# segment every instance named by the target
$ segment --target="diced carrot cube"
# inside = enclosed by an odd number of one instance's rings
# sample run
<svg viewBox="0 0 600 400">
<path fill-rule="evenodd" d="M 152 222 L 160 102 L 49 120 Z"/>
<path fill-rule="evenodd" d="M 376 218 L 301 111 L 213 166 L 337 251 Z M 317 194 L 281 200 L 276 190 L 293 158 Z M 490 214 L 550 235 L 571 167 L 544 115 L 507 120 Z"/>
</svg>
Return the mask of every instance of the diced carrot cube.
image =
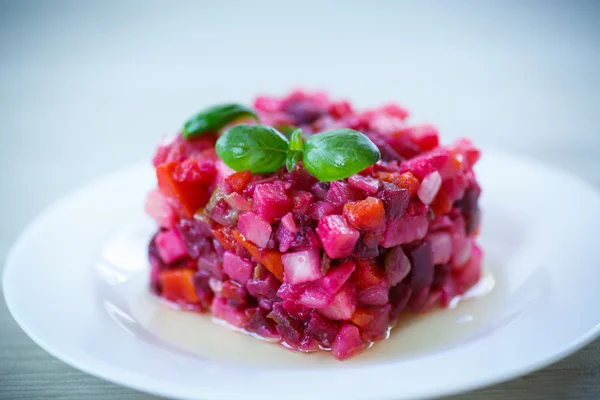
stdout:
<svg viewBox="0 0 600 400">
<path fill-rule="evenodd" d="M 278 280 L 283 281 L 284 270 L 280 252 L 270 249 L 260 249 L 253 243 L 247 240 L 242 234 L 237 231 L 233 232 L 233 234 L 238 241 L 247 249 L 255 260 L 265 266 Z"/>
<path fill-rule="evenodd" d="M 240 171 L 228 176 L 225 180 L 232 190 L 238 193 L 241 193 L 251 179 L 252 175 L 250 171 Z"/>
<path fill-rule="evenodd" d="M 178 270 L 168 270 L 160 273 L 160 280 L 162 288 L 162 293 L 165 298 L 170 301 L 189 304 L 192 303 L 197 303 L 199 300 L 196 293 L 194 283 L 194 277 L 195 271 L 190 269 L 180 269 Z"/>
<path fill-rule="evenodd" d="M 383 225 L 385 218 L 385 211 L 383 201 L 373 197 L 367 197 L 366 199 L 356 202 L 346 203 L 344 207 L 344 214 L 348 219 L 351 224 L 358 228 L 369 230 L 375 230 Z"/>
</svg>

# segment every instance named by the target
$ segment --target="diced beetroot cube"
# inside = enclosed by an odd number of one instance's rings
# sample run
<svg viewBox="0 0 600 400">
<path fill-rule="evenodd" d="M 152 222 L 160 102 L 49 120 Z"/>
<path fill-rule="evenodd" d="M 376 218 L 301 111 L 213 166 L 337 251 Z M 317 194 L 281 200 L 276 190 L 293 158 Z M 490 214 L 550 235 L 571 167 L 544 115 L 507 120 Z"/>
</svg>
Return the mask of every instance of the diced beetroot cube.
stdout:
<svg viewBox="0 0 600 400">
<path fill-rule="evenodd" d="M 373 286 L 362 290 L 357 291 L 357 296 L 358 304 L 365 305 L 382 305 L 387 304 L 389 300 L 388 296 L 389 290 L 387 283 L 383 281 Z"/>
<path fill-rule="evenodd" d="M 300 345 L 304 335 L 302 324 L 301 322 L 293 318 L 286 312 L 281 303 L 275 303 L 271 312 L 266 316 L 274 321 L 275 320 L 277 332 L 281 335 L 282 341 L 292 346 L 296 347 Z"/>
<path fill-rule="evenodd" d="M 194 274 L 193 279 L 194 286 L 197 297 L 202 309 L 205 310 L 209 308 L 213 299 L 214 295 L 210 287 L 209 282 L 210 275 L 204 271 L 199 271 Z"/>
<path fill-rule="evenodd" d="M 390 287 L 395 286 L 403 280 L 409 273 L 411 269 L 410 261 L 403 250 L 401 246 L 395 246 L 387 254 L 385 260 L 385 273 L 387 282 Z"/>
<path fill-rule="evenodd" d="M 412 172 L 417 178 L 422 179 L 434 171 L 438 171 L 445 165 L 449 158 L 450 154 L 448 150 L 444 149 L 436 150 L 431 152 L 425 153 L 402 163 L 401 170 L 402 173 L 407 172 Z"/>
<path fill-rule="evenodd" d="M 433 309 L 439 306 L 443 295 L 443 290 L 439 289 L 431 289 L 425 302 L 420 308 L 419 311 L 420 313 L 424 313 Z"/>
<path fill-rule="evenodd" d="M 229 280 L 223 282 L 221 289 L 220 295 L 226 298 L 233 304 L 245 304 L 248 296 L 248 293 L 245 287 L 236 282 Z"/>
<path fill-rule="evenodd" d="M 260 184 L 255 186 L 253 197 L 254 201 L 255 211 L 261 217 L 270 222 L 274 220 L 282 217 L 291 210 L 291 202 L 287 195 L 273 184 Z"/>
<path fill-rule="evenodd" d="M 388 248 L 422 239 L 425 237 L 428 229 L 429 220 L 426 215 L 414 215 L 405 214 L 404 216 L 398 219 L 388 220 L 386 224 L 386 228 L 380 245 L 383 247 Z"/>
<path fill-rule="evenodd" d="M 389 183 L 385 183 L 382 191 L 378 193 L 377 197 L 383 201 L 385 207 L 386 217 L 389 219 L 395 219 L 401 217 L 405 212 L 409 204 L 410 198 L 410 193 L 405 189 L 401 188 Z"/>
<path fill-rule="evenodd" d="M 253 210 L 253 202 L 247 199 L 243 196 L 236 192 L 234 192 L 224 197 L 224 199 L 229 205 L 233 209 L 240 212 L 248 212 Z"/>
<path fill-rule="evenodd" d="M 309 206 L 307 213 L 309 217 L 315 220 L 319 220 L 326 216 L 331 215 L 342 209 L 326 201 L 318 201 Z"/>
<path fill-rule="evenodd" d="M 365 176 L 357 174 L 348 177 L 348 183 L 353 187 L 362 191 L 368 195 L 375 195 L 379 190 L 381 183 L 379 180 L 369 176 Z"/>
<path fill-rule="evenodd" d="M 219 224 L 225 226 L 232 226 L 236 223 L 239 213 L 238 211 L 232 209 L 225 201 L 221 200 L 217 200 L 215 206 L 211 208 L 207 215 L 213 220 Z"/>
<path fill-rule="evenodd" d="M 330 185 L 331 184 L 327 182 L 323 182 L 319 181 L 319 182 L 314 183 L 312 187 L 311 188 L 311 192 L 316 198 L 320 200 L 324 200 L 326 198 Z"/>
<path fill-rule="evenodd" d="M 407 307 L 411 310 L 417 312 L 421 310 L 425 305 L 428 299 L 429 295 L 431 289 L 430 286 L 426 286 L 414 291 L 408 303 Z"/>
<path fill-rule="evenodd" d="M 292 213 L 287 213 L 281 220 L 281 224 L 288 230 L 291 232 L 296 233 L 300 231 L 299 227 L 298 226 L 295 221 Z"/>
<path fill-rule="evenodd" d="M 308 285 L 298 299 L 298 303 L 310 308 L 314 308 L 317 309 L 326 307 L 331 304 L 333 299 L 333 295 L 324 290 L 317 282 L 313 282 L 313 284 Z"/>
<path fill-rule="evenodd" d="M 466 263 L 470 257 L 472 246 L 472 241 L 466 235 L 465 220 L 459 213 L 454 220 L 454 226 L 451 233 L 452 243 L 452 257 L 451 262 L 454 267 L 460 267 Z"/>
<path fill-rule="evenodd" d="M 281 336 L 279 334 L 276 329 L 275 322 L 271 319 L 267 317 L 269 311 L 260 308 L 256 308 L 251 314 L 249 319 L 243 327 L 247 332 L 255 333 L 264 338 L 277 340 L 281 340 Z"/>
<path fill-rule="evenodd" d="M 325 290 L 328 294 L 333 294 L 337 293 L 350 277 L 356 268 L 355 264 L 349 260 L 339 265 L 331 268 L 330 268 L 325 275 L 325 276 L 315 283 Z"/>
<path fill-rule="evenodd" d="M 423 215 L 428 214 L 429 210 L 429 206 L 424 204 L 418 199 L 412 199 L 409 204 L 406 211 L 407 214 L 412 216 Z"/>
<path fill-rule="evenodd" d="M 327 113 L 327 108 L 322 104 L 315 102 L 311 99 L 291 99 L 283 102 L 282 105 L 283 110 L 294 118 L 295 123 L 299 125 L 310 124 L 314 122 Z"/>
<path fill-rule="evenodd" d="M 213 300 L 211 310 L 212 314 L 217 318 L 221 319 L 230 324 L 238 328 L 242 328 L 249 320 L 249 316 L 244 312 L 243 308 L 234 306 L 230 304 L 226 298 L 217 296 Z"/>
<path fill-rule="evenodd" d="M 458 140 L 453 144 L 449 146 L 450 150 L 456 151 L 460 152 L 463 156 L 466 162 L 468 167 L 472 167 L 479 159 L 481 155 L 480 150 L 476 148 L 473 144 L 469 138 L 463 138 Z"/>
<path fill-rule="evenodd" d="M 185 245 L 176 229 L 169 229 L 171 230 L 162 231 L 157 234 L 155 240 L 158 252 L 161 258 L 165 263 L 169 264 L 188 255 Z"/>
<path fill-rule="evenodd" d="M 254 102 L 254 108 L 259 111 L 263 111 L 271 113 L 281 111 L 281 106 L 282 100 L 278 98 L 269 96 L 257 96 Z"/>
<path fill-rule="evenodd" d="M 430 151 L 439 146 L 439 137 L 438 132 L 436 128 L 430 125 L 424 124 L 407 128 L 407 133 L 412 136 L 412 141 L 419 147 L 422 152 Z"/>
<path fill-rule="evenodd" d="M 436 216 L 432 222 L 430 224 L 430 231 L 446 230 L 450 228 L 454 225 L 454 223 L 448 215 L 439 215 L 441 216 Z"/>
<path fill-rule="evenodd" d="M 377 198 L 372 197 L 368 197 L 364 200 L 355 202 L 351 202 L 344 205 L 344 214 L 350 223 L 359 229 L 372 230 L 377 230 L 382 227 L 385 221 L 385 210 L 383 201 Z"/>
<path fill-rule="evenodd" d="M 195 220 L 182 219 L 176 224 L 176 228 L 179 233 L 181 238 L 183 241 L 188 253 L 191 257 L 196 259 L 201 256 L 209 252 L 214 251 L 214 249 L 210 235 L 210 228 L 205 219 L 193 219 Z"/>
<path fill-rule="evenodd" d="M 384 113 L 398 118 L 402 120 L 407 119 L 410 114 L 408 110 L 396 104 L 392 103 L 381 106 L 379 110 Z"/>
<path fill-rule="evenodd" d="M 228 280 L 221 281 L 213 277 L 208 279 L 208 284 L 210 288 L 215 294 L 217 296 L 223 297 L 229 300 L 231 304 L 235 304 L 240 305 L 245 303 L 247 298 L 248 293 L 244 287 L 234 281 Z"/>
<path fill-rule="evenodd" d="M 195 271 L 190 269 L 178 269 L 176 270 L 172 270 L 162 271 L 160 274 L 160 282 L 162 290 L 162 296 L 168 300 L 185 306 L 189 304 L 197 303 L 199 300 L 197 296 L 194 284 L 194 275 Z"/>
<path fill-rule="evenodd" d="M 323 317 L 316 312 L 313 312 L 306 327 L 305 334 L 314 339 L 322 346 L 327 349 L 331 348 L 338 333 L 338 328 L 337 324 Z"/>
<path fill-rule="evenodd" d="M 333 356 L 340 360 L 346 359 L 363 351 L 364 345 L 361 339 L 359 330 L 354 324 L 345 324 L 340 330 L 333 343 L 331 352 Z"/>
<path fill-rule="evenodd" d="M 249 293 L 253 296 L 259 298 L 265 298 L 271 300 L 276 300 L 278 297 L 276 293 L 281 283 L 265 268 L 259 264 L 255 267 L 254 274 L 251 280 L 248 281 L 246 286 Z"/>
<path fill-rule="evenodd" d="M 478 200 L 480 193 L 480 189 L 477 187 L 473 188 L 470 188 L 465 191 L 464 195 L 456 204 L 462 211 L 465 219 L 466 231 L 467 235 L 473 233 L 477 227 L 479 222 L 479 211 Z"/>
<path fill-rule="evenodd" d="M 402 311 L 406 308 L 409 301 L 412 295 L 413 291 L 408 284 L 401 283 L 391 289 L 390 294 L 390 305 L 392 306 L 391 319 L 393 320 L 397 318 Z"/>
<path fill-rule="evenodd" d="M 432 284 L 434 276 L 434 269 L 433 256 L 431 246 L 428 242 L 424 242 L 408 251 L 408 256 L 411 262 L 411 278 L 410 283 L 413 289 L 418 290 L 424 287 Z"/>
<path fill-rule="evenodd" d="M 341 208 L 345 204 L 351 201 L 355 201 L 361 199 L 363 196 L 361 192 L 348 184 L 347 182 L 343 181 L 334 181 L 330 183 L 330 187 L 328 191 L 325 199 L 336 206 Z"/>
<path fill-rule="evenodd" d="M 452 254 L 452 239 L 450 234 L 446 232 L 433 232 L 428 234 L 426 239 L 431 245 L 433 256 L 433 260 L 434 264 L 444 264 L 450 261 Z"/>
<path fill-rule="evenodd" d="M 463 293 L 478 282 L 480 280 L 482 272 L 482 259 L 483 255 L 481 249 L 475 245 L 471 253 L 471 256 L 465 266 L 458 270 L 454 270 L 452 273 L 453 278 L 457 285 L 459 293 Z"/>
<path fill-rule="evenodd" d="M 283 178 L 287 181 L 289 181 L 296 190 L 305 191 L 309 192 L 311 188 L 317 181 L 317 179 L 303 168 L 296 168 L 292 171 L 288 172 L 284 174 Z M 300 161 L 298 165 L 301 165 L 301 161 Z"/>
<path fill-rule="evenodd" d="M 353 256 L 359 258 L 376 258 L 379 254 L 379 243 L 382 238 L 380 233 L 367 231 L 362 233 L 358 240 L 353 252 Z"/>
<path fill-rule="evenodd" d="M 190 158 L 183 161 L 177 165 L 173 172 L 173 178 L 177 181 L 181 182 L 210 184 L 213 180 L 217 172 L 214 162 L 208 159 L 197 160 L 197 159 Z"/>
<path fill-rule="evenodd" d="M 279 243 L 279 251 L 283 253 L 286 252 L 295 244 L 296 234 L 287 229 L 284 224 L 280 224 L 277 230 L 276 236 Z"/>
<path fill-rule="evenodd" d="M 306 213 L 309 207 L 314 201 L 314 197 L 311 193 L 301 190 L 296 190 L 291 193 L 293 209 L 297 212 L 302 214 Z"/>
<path fill-rule="evenodd" d="M 319 220 L 316 230 L 318 236 L 327 254 L 331 258 L 340 258 L 350 256 L 360 235 L 358 231 L 349 225 L 344 217 L 340 215 L 329 215 Z"/>
<path fill-rule="evenodd" d="M 301 321 L 305 321 L 309 318 L 312 308 L 304 305 L 299 302 L 299 297 L 295 295 L 284 299 L 281 303 L 284 310 L 290 315 L 296 319 Z"/>
<path fill-rule="evenodd" d="M 157 189 L 156 189 L 148 193 L 145 204 L 145 212 L 153 218 L 157 222 L 160 227 L 167 228 L 173 227 L 177 221 L 177 217 L 175 212 L 168 202 L 167 198 Z"/>
<path fill-rule="evenodd" d="M 356 290 L 354 286 L 351 282 L 347 282 L 335 295 L 330 305 L 324 308 L 318 310 L 321 314 L 330 319 L 335 320 L 349 320 L 356 310 L 357 300 Z"/>
<path fill-rule="evenodd" d="M 348 101 L 337 101 L 339 102 L 334 102 L 329 105 L 329 114 L 335 118 L 341 118 L 350 115 L 354 113 L 353 109 L 351 105 Z"/>
<path fill-rule="evenodd" d="M 282 260 L 284 268 L 284 282 L 291 284 L 299 284 L 309 282 L 318 279 L 322 276 L 321 265 L 321 259 L 318 250 L 314 249 L 310 250 L 305 250 L 282 255 Z"/>
<path fill-rule="evenodd" d="M 226 251 L 223 256 L 223 270 L 230 278 L 235 280 L 240 283 L 245 284 L 250 278 L 254 269 L 254 265 L 249 261 L 242 258 L 229 251 Z"/>
<path fill-rule="evenodd" d="M 467 187 L 468 183 L 467 179 L 464 174 L 459 174 L 449 179 L 445 179 L 442 184 L 442 188 L 447 194 L 449 198 L 452 202 L 456 201 L 462 198 L 464 194 Z"/>
<path fill-rule="evenodd" d="M 392 308 L 390 304 L 386 304 L 381 306 L 359 306 L 352 318 L 352 322 L 359 327 L 369 341 L 386 339 L 389 329 L 390 323 L 390 316 Z"/>
<path fill-rule="evenodd" d="M 442 180 L 440 173 L 438 171 L 434 171 L 427 175 L 423 180 L 419 189 L 418 194 L 419 199 L 425 204 L 429 205 L 433 200 L 437 194 L 441 186 Z"/>
<path fill-rule="evenodd" d="M 223 278 L 223 270 L 220 257 L 218 256 L 216 252 L 209 252 L 199 257 L 197 263 L 198 269 L 209 272 L 212 275 L 219 279 Z"/>
<path fill-rule="evenodd" d="M 150 273 L 150 287 L 152 291 L 156 294 L 160 295 L 162 290 L 160 280 L 160 274 L 161 270 L 165 267 L 165 265 L 158 254 L 154 238 L 153 238 L 150 243 L 148 251 L 148 256 L 151 268 Z"/>
<path fill-rule="evenodd" d="M 269 222 L 268 222 L 256 214 L 248 212 L 240 215 L 238 219 L 238 223 L 237 227 L 239 231 L 246 239 L 251 241 L 261 248 L 266 248 L 272 233 L 272 228 Z"/>
</svg>

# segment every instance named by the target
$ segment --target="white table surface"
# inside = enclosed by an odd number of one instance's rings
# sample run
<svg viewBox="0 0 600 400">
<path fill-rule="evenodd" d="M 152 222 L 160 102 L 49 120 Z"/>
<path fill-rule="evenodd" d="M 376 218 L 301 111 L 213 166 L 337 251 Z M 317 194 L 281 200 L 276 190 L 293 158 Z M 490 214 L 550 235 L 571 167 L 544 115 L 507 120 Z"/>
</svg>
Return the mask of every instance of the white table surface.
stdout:
<svg viewBox="0 0 600 400">
<path fill-rule="evenodd" d="M 184 119 L 203 105 L 224 100 L 247 101 L 256 92 L 281 93 L 292 87 L 326 88 L 337 95 L 354 99 L 362 106 L 396 99 L 415 111 L 415 120 L 434 122 L 448 140 L 465 134 L 484 146 L 534 156 L 573 172 L 600 188 L 600 3 L 591 1 L 413 2 L 392 1 L 344 2 L 229 1 L 225 2 L 177 1 L 0 1 L 0 266 L 24 226 L 41 210 L 68 191 L 127 163 L 149 158 L 159 137 L 178 128 Z M 0 301 L 0 398 L 115 399 L 151 398 L 78 372 L 46 354 L 20 331 Z M 520 379 L 459 397 L 469 399 L 533 398 L 600 399 L 600 340 L 563 361 Z M 557 181 L 557 196 L 568 198 Z"/>
</svg>

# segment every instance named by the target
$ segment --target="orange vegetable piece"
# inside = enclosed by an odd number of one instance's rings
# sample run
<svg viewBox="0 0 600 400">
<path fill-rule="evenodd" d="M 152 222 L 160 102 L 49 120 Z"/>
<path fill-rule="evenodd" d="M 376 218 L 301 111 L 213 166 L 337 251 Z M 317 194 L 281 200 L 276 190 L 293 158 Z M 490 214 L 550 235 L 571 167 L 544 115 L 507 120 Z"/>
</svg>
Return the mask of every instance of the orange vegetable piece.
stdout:
<svg viewBox="0 0 600 400">
<path fill-rule="evenodd" d="M 368 327 L 374 321 L 375 317 L 371 309 L 363 306 L 357 307 L 355 312 L 351 319 L 354 324 L 363 329 Z"/>
<path fill-rule="evenodd" d="M 452 210 L 453 205 L 450 199 L 445 190 L 440 189 L 432 202 L 430 206 L 433 211 L 435 215 L 443 215 L 448 213 Z"/>
<path fill-rule="evenodd" d="M 160 273 L 160 279 L 163 295 L 167 300 L 175 302 L 194 303 L 200 302 L 196 294 L 193 278 L 195 271 L 190 269 L 180 269 L 178 270 L 168 270 Z"/>
<path fill-rule="evenodd" d="M 228 250 L 233 250 L 237 244 L 236 237 L 234 237 L 234 232 L 232 227 L 222 226 L 222 227 L 211 229 L 211 233 L 224 248 Z"/>
<path fill-rule="evenodd" d="M 263 265 L 279 280 L 283 281 L 284 270 L 281 258 L 281 253 L 275 250 L 269 249 L 260 249 L 253 243 L 245 239 L 243 235 L 236 230 L 233 234 L 238 241 L 249 251 L 253 258 Z"/>
<path fill-rule="evenodd" d="M 200 182 L 189 182 L 177 180 L 175 176 L 176 170 L 179 164 L 178 162 L 170 162 L 159 165 L 156 170 L 159 187 L 162 193 L 168 197 L 176 200 L 180 207 L 177 209 L 182 213 L 182 217 L 191 219 L 196 211 L 207 203 L 210 197 L 207 186 Z"/>
<path fill-rule="evenodd" d="M 344 214 L 348 219 L 351 224 L 358 228 L 369 230 L 375 230 L 383 225 L 385 218 L 385 211 L 383 201 L 373 197 L 368 197 L 364 200 L 345 204 L 344 209 Z"/>
<path fill-rule="evenodd" d="M 382 269 L 378 267 L 374 260 L 370 259 L 356 259 L 356 268 L 352 275 L 352 279 L 355 284 L 356 288 L 359 290 L 365 289 L 373 286 L 381 282 L 384 278 L 384 274 Z"/>
<path fill-rule="evenodd" d="M 231 174 L 233 175 L 228 176 L 225 180 L 229 185 L 234 192 L 241 193 L 246 186 L 250 180 L 252 175 L 250 171 L 241 171 Z"/>
</svg>

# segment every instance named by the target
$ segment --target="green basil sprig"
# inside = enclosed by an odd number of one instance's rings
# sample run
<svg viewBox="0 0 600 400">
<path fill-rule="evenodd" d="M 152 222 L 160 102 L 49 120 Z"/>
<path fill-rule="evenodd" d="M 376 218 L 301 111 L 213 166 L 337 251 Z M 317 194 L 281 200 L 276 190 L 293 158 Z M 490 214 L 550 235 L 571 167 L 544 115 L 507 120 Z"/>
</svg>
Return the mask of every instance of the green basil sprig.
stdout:
<svg viewBox="0 0 600 400">
<path fill-rule="evenodd" d="M 184 125 L 182 134 L 185 139 L 190 139 L 210 132 L 215 133 L 227 125 L 238 120 L 245 119 L 251 119 L 258 120 L 258 117 L 253 110 L 245 106 L 238 104 L 223 104 L 209 107 L 201 111 L 189 119 Z"/>
<path fill-rule="evenodd" d="M 240 124 L 229 129 L 220 136 L 216 143 L 216 151 L 220 158 L 231 168 L 237 171 L 249 170 L 253 173 L 262 174 L 276 171 L 281 168 L 285 161 L 289 148 L 289 143 L 288 139 L 275 129 L 265 125 L 256 125 Z"/>
<path fill-rule="evenodd" d="M 285 163 L 287 171 L 292 171 L 295 167 L 302 156 L 303 148 L 302 149 L 303 142 L 302 131 L 301 129 L 297 129 L 291 134 L 290 139 L 289 150 L 287 154 Z"/>
<path fill-rule="evenodd" d="M 269 126 L 240 124 L 229 129 L 220 136 L 216 143 L 216 151 L 220 158 L 231 168 L 237 171 L 247 170 L 259 174 L 277 171 L 285 164 L 290 172 L 301 158 L 307 171 L 320 180 L 325 182 L 343 179 L 361 171 L 377 162 L 380 158 L 380 152 L 376 145 L 367 137 L 360 132 L 349 129 L 342 129 L 311 135 L 303 144 L 302 133 L 299 129 L 293 132 L 289 140 L 277 130 Z"/>
<path fill-rule="evenodd" d="M 339 129 L 310 136 L 304 144 L 303 164 L 306 170 L 321 181 L 331 181 L 344 179 L 376 163 L 380 158 L 380 152 L 378 148 L 370 139 L 360 132 L 349 129 Z"/>
</svg>

